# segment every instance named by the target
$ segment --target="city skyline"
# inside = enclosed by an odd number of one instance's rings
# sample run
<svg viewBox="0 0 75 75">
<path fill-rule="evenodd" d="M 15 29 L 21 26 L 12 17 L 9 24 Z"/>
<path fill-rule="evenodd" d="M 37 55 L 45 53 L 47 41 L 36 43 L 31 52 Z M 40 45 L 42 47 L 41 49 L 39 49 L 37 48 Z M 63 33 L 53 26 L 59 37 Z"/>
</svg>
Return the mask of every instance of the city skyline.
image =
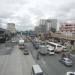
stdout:
<svg viewBox="0 0 75 75">
<path fill-rule="evenodd" d="M 45 1 L 41 0 L 28 0 L 30 1 L 26 0 L 9 0 L 11 1 L 7 0 L 3 0 L 1 1 L 0 2 L 0 20 L 3 26 L 1 27 L 6 27 L 5 23 L 9 23 L 7 22 L 13 23 L 13 21 L 16 25 L 16 28 L 19 30 L 25 30 L 34 29 L 34 28 L 37 24 L 39 19 L 44 18 L 53 18 L 57 19 L 61 21 L 70 20 L 75 20 L 75 15 L 74 17 L 75 9 L 75 5 L 74 7 L 75 3 L 75 0 L 43 0 Z"/>
</svg>

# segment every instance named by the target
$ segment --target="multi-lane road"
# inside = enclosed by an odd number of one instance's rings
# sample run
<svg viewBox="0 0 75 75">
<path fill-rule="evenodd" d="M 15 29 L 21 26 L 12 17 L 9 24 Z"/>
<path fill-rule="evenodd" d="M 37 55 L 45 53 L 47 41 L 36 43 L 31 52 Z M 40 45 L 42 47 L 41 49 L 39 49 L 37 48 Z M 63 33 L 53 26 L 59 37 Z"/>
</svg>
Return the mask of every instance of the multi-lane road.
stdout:
<svg viewBox="0 0 75 75">
<path fill-rule="evenodd" d="M 60 57 L 60 55 L 56 54 L 53 56 L 45 55 L 47 56 L 40 56 L 40 60 L 37 60 L 36 58 L 37 54 L 37 50 L 35 49 L 34 48 L 31 43 L 28 43 L 27 45 L 29 49 L 30 50 L 32 55 L 34 59 L 42 68 L 46 75 L 65 75 L 67 71 L 75 71 L 75 61 L 72 62 L 74 62 L 73 67 L 66 67 L 66 66 L 62 64 L 58 61 Z"/>
<path fill-rule="evenodd" d="M 7 42 L 0 45 L 0 75 L 31 75 L 31 73 L 32 65 L 36 63 L 35 62 L 33 59 L 31 54 L 30 54 L 26 56 L 24 55 L 23 51 L 19 49 L 18 45 L 14 44 L 16 43 Z"/>
<path fill-rule="evenodd" d="M 14 44 L 16 43 L 7 42 L 4 44 L 0 45 L 0 75 L 11 75 L 9 74 L 14 75 L 31 75 L 31 68 L 33 64 L 39 64 L 45 73 L 45 75 L 65 75 L 67 71 L 75 71 L 75 61 L 73 61 L 74 63 L 73 67 L 66 67 L 66 66 L 62 64 L 58 61 L 60 57 L 60 55 L 56 54 L 53 56 L 45 55 L 47 56 L 41 56 L 40 54 L 40 60 L 37 60 L 36 58 L 37 54 L 37 50 L 33 47 L 32 43 L 28 42 L 29 43 L 24 43 L 26 44 L 28 49 L 30 53 L 29 55 L 25 56 L 21 50 L 19 50 L 18 45 Z"/>
<path fill-rule="evenodd" d="M 13 47 L 15 44 L 13 46 L 13 42 L 12 44 L 9 40 L 8 42 L 0 44 L 0 55 L 6 55 L 11 54 L 11 53 L 13 49 Z"/>
</svg>

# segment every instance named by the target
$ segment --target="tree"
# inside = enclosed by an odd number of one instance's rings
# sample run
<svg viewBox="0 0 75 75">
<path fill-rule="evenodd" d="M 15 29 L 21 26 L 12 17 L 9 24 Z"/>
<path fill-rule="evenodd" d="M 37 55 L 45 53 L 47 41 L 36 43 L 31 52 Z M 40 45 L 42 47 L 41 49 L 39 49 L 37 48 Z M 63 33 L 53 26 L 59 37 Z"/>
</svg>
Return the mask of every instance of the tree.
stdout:
<svg viewBox="0 0 75 75">
<path fill-rule="evenodd" d="M 56 31 L 56 29 L 55 28 L 51 28 L 51 30 L 54 34 Z"/>
</svg>

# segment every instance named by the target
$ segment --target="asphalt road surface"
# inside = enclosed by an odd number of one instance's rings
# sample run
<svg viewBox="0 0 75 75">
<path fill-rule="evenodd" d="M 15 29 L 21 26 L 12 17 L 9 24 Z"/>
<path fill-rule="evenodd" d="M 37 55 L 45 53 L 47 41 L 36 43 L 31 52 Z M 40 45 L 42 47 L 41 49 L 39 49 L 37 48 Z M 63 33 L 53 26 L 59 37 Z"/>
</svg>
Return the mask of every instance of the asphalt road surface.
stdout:
<svg viewBox="0 0 75 75">
<path fill-rule="evenodd" d="M 16 42 L 12 42 L 12 39 L 19 41 L 18 40 L 19 38 L 18 37 L 14 37 L 10 40 L 8 41 L 7 41 L 4 43 L 0 43 L 0 55 L 7 55 L 11 54 L 11 53 L 13 50 L 14 46 L 18 45 L 17 44 Z"/>
<path fill-rule="evenodd" d="M 33 63 L 34 65 L 36 61 L 41 67 L 45 73 L 45 75 L 66 75 L 64 74 L 68 71 L 75 71 L 75 62 L 73 66 L 74 67 L 67 67 L 60 63 L 58 60 L 60 56 L 56 54 L 53 56 L 48 56 L 50 55 L 44 56 L 40 56 L 40 60 L 36 60 L 37 53 L 37 49 L 36 51 L 30 42 L 28 43 L 24 43 L 26 44 L 28 49 L 31 53 L 29 55 L 25 56 L 22 51 L 18 49 L 18 45 L 17 47 L 14 43 L 9 42 L 5 42 L 7 43 L 0 45 L 0 75 L 31 75 L 31 70 Z M 33 59 L 32 57 L 33 55 Z"/>
<path fill-rule="evenodd" d="M 0 55 L 6 55 L 11 54 L 12 51 L 14 46 L 13 43 L 12 44 L 9 40 L 8 42 L 0 44 Z"/>
<path fill-rule="evenodd" d="M 2 48 L 0 50 L 1 53 L 0 53 L 0 75 L 31 75 L 31 72 L 32 70 L 31 70 L 32 69 L 32 65 L 34 65 L 35 64 L 35 61 L 33 60 L 32 55 L 30 54 L 29 55 L 24 55 L 23 51 L 19 49 L 18 45 L 14 45 L 12 46 L 12 43 L 9 43 L 10 42 L 3 44 L 0 47 Z M 12 51 L 10 48 L 12 48 L 13 47 Z M 13 46 L 14 46 L 14 47 Z"/>
<path fill-rule="evenodd" d="M 30 50 L 32 55 L 34 59 L 41 67 L 45 73 L 47 75 L 65 75 L 67 71 L 75 71 L 75 62 L 73 66 L 74 67 L 67 67 L 59 62 L 58 60 L 60 57 L 60 56 L 56 54 L 53 56 L 48 56 L 50 55 L 44 56 L 40 56 L 40 60 L 36 60 L 37 50 L 35 50 L 31 43 L 28 43 L 27 45 Z"/>
</svg>

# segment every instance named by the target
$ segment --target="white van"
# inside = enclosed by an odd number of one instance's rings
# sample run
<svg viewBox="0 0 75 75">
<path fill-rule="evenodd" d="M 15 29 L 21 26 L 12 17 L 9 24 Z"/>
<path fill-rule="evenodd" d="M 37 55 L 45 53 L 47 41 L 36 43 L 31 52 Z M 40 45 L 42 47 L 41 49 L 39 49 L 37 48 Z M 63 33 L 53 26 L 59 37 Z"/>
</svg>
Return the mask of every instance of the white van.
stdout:
<svg viewBox="0 0 75 75">
<path fill-rule="evenodd" d="M 24 40 L 19 40 L 19 47 L 20 49 L 24 49 L 25 47 Z"/>
<path fill-rule="evenodd" d="M 48 46 L 47 49 L 47 53 L 50 55 L 54 55 L 55 54 L 54 47 L 50 46 Z"/>
<path fill-rule="evenodd" d="M 51 47 L 50 46 L 54 47 L 55 52 L 61 52 L 63 49 L 62 45 L 52 42 L 47 42 L 47 47 Z"/>
<path fill-rule="evenodd" d="M 32 68 L 32 75 L 45 75 L 42 70 L 40 66 L 38 65 L 33 65 Z"/>
<path fill-rule="evenodd" d="M 19 45 L 24 44 L 24 40 L 22 39 L 20 40 L 19 41 Z"/>
</svg>

